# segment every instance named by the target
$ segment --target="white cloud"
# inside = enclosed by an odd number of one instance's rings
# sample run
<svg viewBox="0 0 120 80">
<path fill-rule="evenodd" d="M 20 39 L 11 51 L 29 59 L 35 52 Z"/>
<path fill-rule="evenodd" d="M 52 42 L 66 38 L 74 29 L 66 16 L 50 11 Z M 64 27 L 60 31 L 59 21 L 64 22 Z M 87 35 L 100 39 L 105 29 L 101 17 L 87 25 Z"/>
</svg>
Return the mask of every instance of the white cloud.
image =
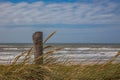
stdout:
<svg viewBox="0 0 120 80">
<path fill-rule="evenodd" d="M 95 3 L 52 3 L 46 4 L 42 2 L 28 3 L 24 2 L 15 4 L 16 3 L 9 3 L 11 2 L 4 3 L 0 3 L 0 25 L 9 25 L 13 24 L 20 25 L 40 24 L 103 24 L 120 23 L 120 16 L 118 13 L 117 15 L 115 14 L 120 12 L 117 12 L 116 8 L 117 8 L 120 6 L 116 3 L 108 2 L 100 2 L 99 4 L 97 0 Z M 105 5 L 102 4 L 104 3 Z"/>
</svg>

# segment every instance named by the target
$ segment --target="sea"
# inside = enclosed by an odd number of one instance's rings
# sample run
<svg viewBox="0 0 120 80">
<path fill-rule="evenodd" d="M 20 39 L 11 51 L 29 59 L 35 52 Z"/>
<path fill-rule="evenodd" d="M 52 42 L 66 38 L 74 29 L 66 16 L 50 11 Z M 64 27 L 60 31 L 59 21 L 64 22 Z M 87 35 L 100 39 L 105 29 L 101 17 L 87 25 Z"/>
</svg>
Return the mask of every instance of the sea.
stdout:
<svg viewBox="0 0 120 80">
<path fill-rule="evenodd" d="M 62 47 L 64 48 L 58 51 L 56 51 L 50 56 L 57 58 L 59 62 L 60 60 L 62 62 L 67 61 L 70 63 L 74 64 L 75 62 L 75 64 L 82 63 L 80 64 L 84 63 L 82 64 L 91 63 L 89 64 L 94 63 L 104 63 L 108 62 L 113 59 L 114 56 L 118 54 L 119 51 L 120 53 L 120 44 L 114 44 L 92 43 L 49 43 L 44 46 L 46 46 L 51 45 L 57 47 L 55 48 Z M 8 64 L 12 63 L 15 60 L 16 56 L 20 55 L 20 54 L 29 50 L 30 50 L 30 48 L 34 45 L 31 43 L 0 43 L 0 64 Z M 120 61 L 120 56 L 119 56 L 112 62 L 115 63 L 119 63 Z M 34 60 L 34 54 L 32 54 L 31 59 L 31 61 Z M 20 57 L 22 58 L 18 61 L 21 62 L 24 57 Z M 43 51 L 46 52 L 47 52 L 47 50 Z"/>
</svg>

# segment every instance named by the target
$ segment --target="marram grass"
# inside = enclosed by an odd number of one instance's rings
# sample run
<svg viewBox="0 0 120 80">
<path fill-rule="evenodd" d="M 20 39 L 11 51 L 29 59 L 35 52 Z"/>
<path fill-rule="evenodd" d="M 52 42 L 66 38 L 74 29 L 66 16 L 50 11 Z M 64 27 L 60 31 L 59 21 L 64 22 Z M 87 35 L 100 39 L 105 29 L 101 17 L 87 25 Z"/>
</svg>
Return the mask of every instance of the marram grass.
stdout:
<svg viewBox="0 0 120 80">
<path fill-rule="evenodd" d="M 72 65 L 73 64 L 65 65 L 69 63 L 66 61 L 65 61 L 61 63 L 57 61 L 57 59 L 52 57 L 51 55 L 55 52 L 63 48 L 56 48 L 53 46 L 46 46 L 45 45 L 44 50 L 49 48 L 51 49 L 47 52 L 43 54 L 45 55 L 39 57 L 38 60 L 41 57 L 45 58 L 44 59 L 44 64 L 42 65 L 38 65 L 34 64 L 34 60 L 32 63 L 28 64 L 30 62 L 32 51 L 32 47 L 29 51 L 22 53 L 16 57 L 12 63 L 10 64 L 3 65 L 2 63 L 0 66 L 0 80 L 43 80 L 44 77 L 44 80 L 120 80 L 120 63 L 114 63 L 113 65 L 113 61 L 120 55 L 120 52 L 119 52 L 111 59 L 107 62 L 103 64 L 89 64 L 84 65 L 80 64 Z M 19 57 L 24 56 L 24 59 L 20 62 L 18 63 L 17 61 L 21 58 Z M 56 32 L 54 32 L 43 42 L 45 42 Z"/>
<path fill-rule="evenodd" d="M 28 65 L 23 65 L 25 66 L 18 64 L 20 65 L 13 65 L 15 66 L 9 65 L 0 65 L 0 80 L 41 80 L 42 75 L 44 75 L 44 80 L 120 80 L 120 64 L 113 64 L 109 65 L 103 69 L 97 70 L 99 69 L 101 65 L 79 65 L 81 66 L 77 65 L 70 65 L 68 66 L 60 64 L 60 65 L 43 66 L 39 65 L 32 64 Z"/>
</svg>

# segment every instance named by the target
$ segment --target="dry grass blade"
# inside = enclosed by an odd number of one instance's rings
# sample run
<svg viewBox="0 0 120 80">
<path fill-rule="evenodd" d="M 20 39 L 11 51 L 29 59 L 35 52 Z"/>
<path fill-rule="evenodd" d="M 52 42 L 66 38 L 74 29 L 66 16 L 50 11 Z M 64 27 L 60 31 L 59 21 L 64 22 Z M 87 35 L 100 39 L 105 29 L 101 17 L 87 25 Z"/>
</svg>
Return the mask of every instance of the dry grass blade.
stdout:
<svg viewBox="0 0 120 80">
<path fill-rule="evenodd" d="M 55 65 L 59 63 L 58 60 L 59 59 L 54 57 L 50 56 L 52 57 L 48 57 L 44 59 L 44 65 L 48 65 L 46 66 L 51 65 L 49 66 L 54 65 Z"/>
<path fill-rule="evenodd" d="M 120 51 L 118 51 L 116 55 L 106 63 L 101 66 L 99 70 L 98 68 L 98 71 L 103 69 L 108 66 L 114 61 L 116 60 L 116 57 L 117 59 L 120 54 Z"/>
<path fill-rule="evenodd" d="M 55 30 L 54 32 L 53 32 L 47 37 L 43 43 L 45 44 L 56 32 Z"/>
<path fill-rule="evenodd" d="M 35 60 L 34 60 L 32 64 L 37 61 L 41 59 L 42 58 L 44 57 L 42 56 L 37 57 Z"/>
<path fill-rule="evenodd" d="M 107 64 L 109 64 L 113 62 L 114 60 L 115 62 L 115 59 L 120 55 L 119 51 L 112 59 L 107 62 Z"/>
<path fill-rule="evenodd" d="M 33 48 L 32 46 L 30 49 L 31 50 L 29 50 L 24 58 L 24 61 L 21 63 L 25 63 L 24 64 L 28 61 L 31 56 L 32 55 L 30 55 Z"/>
<path fill-rule="evenodd" d="M 46 46 L 42 49 L 54 48 L 54 46 L 50 45 Z"/>
<path fill-rule="evenodd" d="M 12 65 L 16 64 L 16 63 L 19 59 L 19 58 L 25 54 L 27 52 L 24 52 L 22 53 L 16 57 L 12 63 Z"/>
<path fill-rule="evenodd" d="M 51 50 L 47 52 L 46 52 L 44 57 L 47 58 L 47 57 L 55 52 L 60 50 L 64 48 L 63 47 L 59 47 L 61 48 L 58 48 Z"/>
<path fill-rule="evenodd" d="M 14 60 L 12 64 L 12 65 L 16 64 L 16 63 L 19 59 L 19 58 L 27 53 L 27 56 L 26 54 L 25 58 L 23 62 L 27 61 L 25 60 L 29 58 L 26 58 L 29 56 L 31 51 L 32 51 L 33 47 L 31 47 L 31 48 L 28 52 L 24 52 L 17 56 Z"/>
</svg>

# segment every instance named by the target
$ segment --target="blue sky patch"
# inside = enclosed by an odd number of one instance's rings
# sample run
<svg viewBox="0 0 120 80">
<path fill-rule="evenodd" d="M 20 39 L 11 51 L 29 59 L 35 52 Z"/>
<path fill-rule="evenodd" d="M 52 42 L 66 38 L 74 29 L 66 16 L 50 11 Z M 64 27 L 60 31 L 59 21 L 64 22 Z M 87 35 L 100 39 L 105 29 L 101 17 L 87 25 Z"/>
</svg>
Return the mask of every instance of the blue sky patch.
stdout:
<svg viewBox="0 0 120 80">
<path fill-rule="evenodd" d="M 53 31 L 57 31 L 56 35 L 48 42 L 63 43 L 120 43 L 120 35 L 119 37 L 120 31 L 120 0 L 0 0 L 0 43 L 15 43 L 13 42 L 22 43 L 28 43 L 32 42 L 31 35 L 36 31 L 43 31 L 44 33 L 44 37 L 46 37 L 49 33 Z"/>
</svg>

